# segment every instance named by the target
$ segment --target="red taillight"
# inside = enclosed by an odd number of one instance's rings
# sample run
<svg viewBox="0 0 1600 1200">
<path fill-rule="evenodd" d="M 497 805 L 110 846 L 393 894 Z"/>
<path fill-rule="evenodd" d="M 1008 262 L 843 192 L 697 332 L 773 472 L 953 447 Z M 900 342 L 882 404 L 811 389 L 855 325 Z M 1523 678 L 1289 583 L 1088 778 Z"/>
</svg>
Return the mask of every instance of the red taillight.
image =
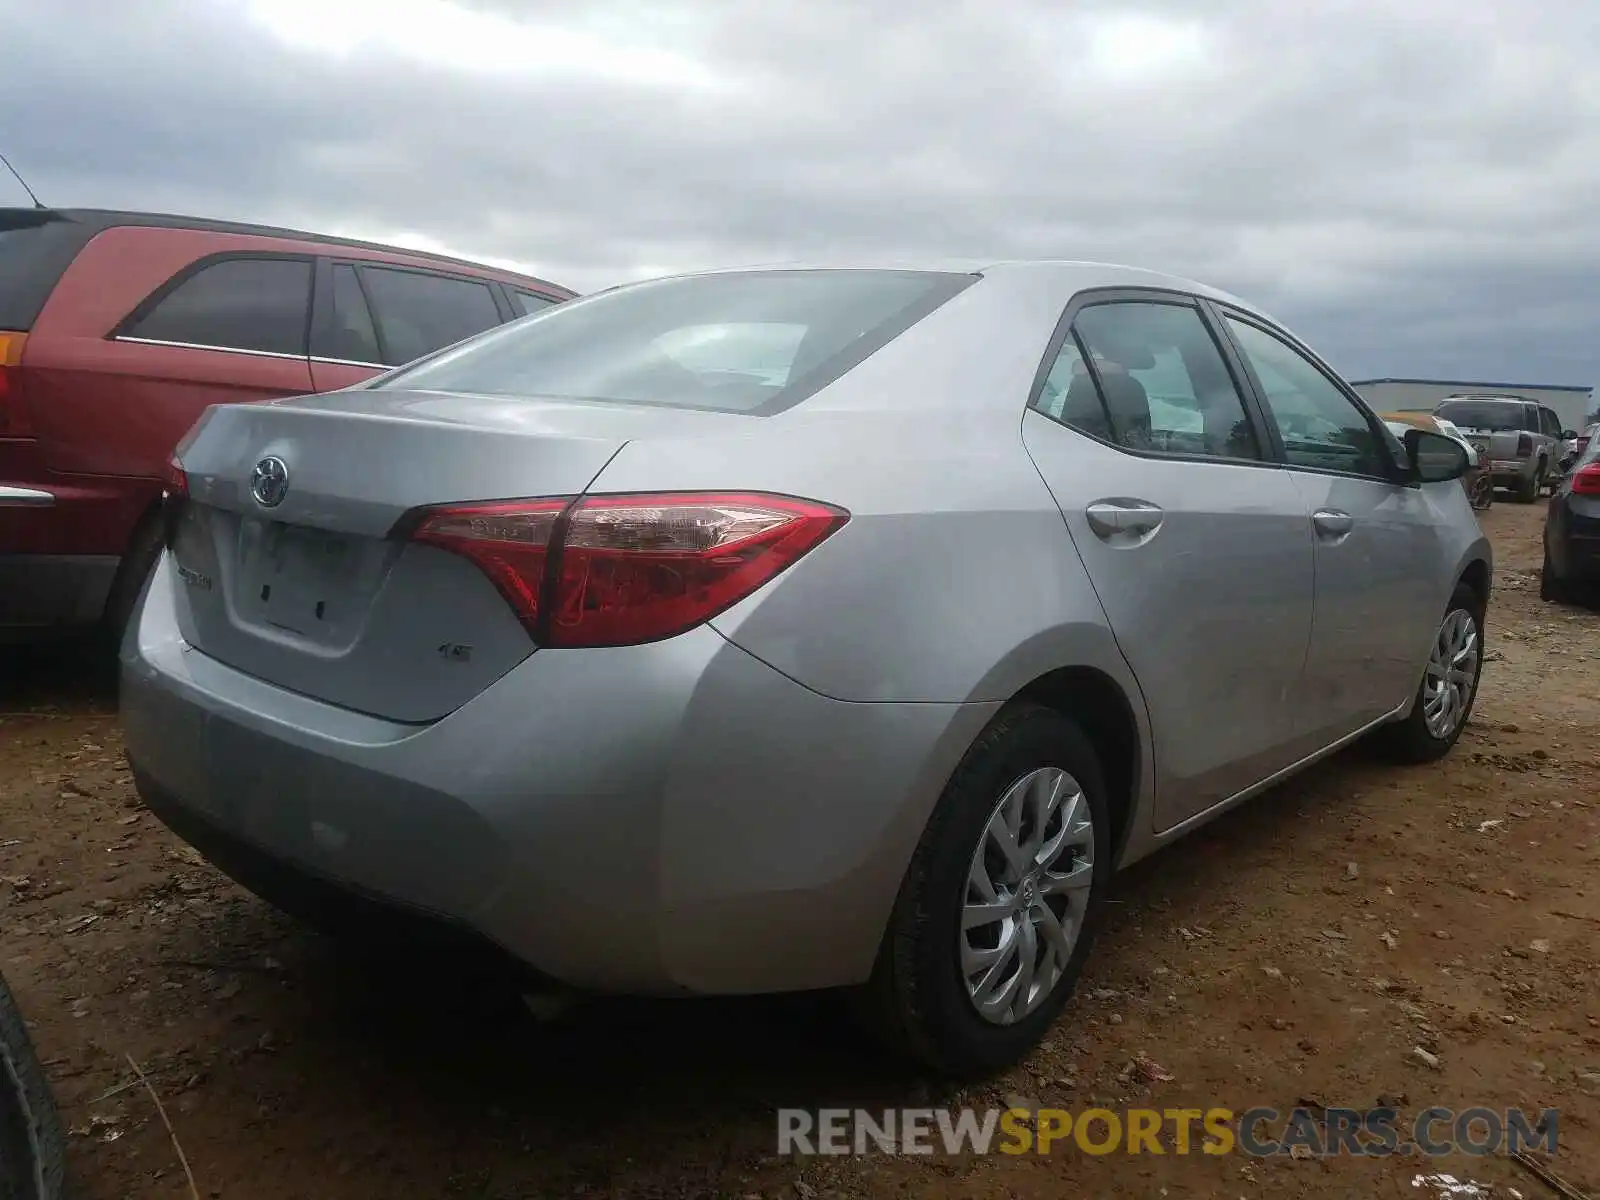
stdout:
<svg viewBox="0 0 1600 1200">
<path fill-rule="evenodd" d="M 1533 444 L 1531 435 L 1527 433 L 1523 433 L 1519 435 L 1516 452 L 1517 456 L 1525 458 L 1532 454 Z"/>
<path fill-rule="evenodd" d="M 1571 485 L 1572 494 L 1591 495 L 1600 495 L 1600 463 L 1585 466 L 1573 474 Z"/>
<path fill-rule="evenodd" d="M 410 537 L 468 557 L 490 577 L 540 644 L 555 647 L 619 646 L 662 640 L 698 626 L 758 589 L 816 546 L 848 520 L 848 514 L 832 506 L 788 497 L 749 493 L 684 493 L 678 494 L 617 495 L 453 506 L 425 511 Z"/>
<path fill-rule="evenodd" d="M 26 336 L 20 333 L 0 332 L 0 437 L 17 438 L 33 436 L 32 424 L 22 393 L 22 374 L 21 359 Z"/>
<path fill-rule="evenodd" d="M 568 498 L 454 506 L 426 511 L 411 534 L 412 540 L 434 545 L 469 559 L 488 575 L 532 633 L 538 634 L 550 552 L 558 522 L 571 503 Z"/>
<path fill-rule="evenodd" d="M 174 456 L 168 461 L 163 470 L 162 478 L 164 498 L 183 500 L 188 497 L 188 485 L 187 476 L 179 460 Z"/>
<path fill-rule="evenodd" d="M 168 461 L 163 469 L 162 480 L 163 489 L 161 498 L 160 511 L 164 544 L 170 549 L 174 546 L 180 515 L 188 499 L 188 479 L 180 461 L 175 453 Z"/>
</svg>

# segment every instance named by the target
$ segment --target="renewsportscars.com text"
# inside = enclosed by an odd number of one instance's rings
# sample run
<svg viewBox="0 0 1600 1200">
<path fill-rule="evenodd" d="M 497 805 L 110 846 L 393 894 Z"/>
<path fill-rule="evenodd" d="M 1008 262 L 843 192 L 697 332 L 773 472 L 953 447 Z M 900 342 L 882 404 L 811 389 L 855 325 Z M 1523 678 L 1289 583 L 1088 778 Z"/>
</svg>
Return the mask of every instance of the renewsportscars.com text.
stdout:
<svg viewBox="0 0 1600 1200">
<path fill-rule="evenodd" d="M 1518 1109 L 1432 1107 L 1405 1119 L 1395 1108 L 1251 1108 L 1244 1111 L 1215 1107 L 1151 1109 L 959 1109 L 908 1108 L 895 1110 L 831 1109 L 780 1109 L 777 1115 L 778 1153 L 787 1155 L 912 1154 L 1042 1154 L 1072 1152 L 1091 1154 L 1186 1154 L 1315 1157 L 1332 1155 L 1377 1156 L 1412 1154 L 1434 1157 L 1459 1153 L 1477 1156 L 1532 1150 L 1557 1151 L 1557 1109 L 1531 1114 Z"/>
</svg>

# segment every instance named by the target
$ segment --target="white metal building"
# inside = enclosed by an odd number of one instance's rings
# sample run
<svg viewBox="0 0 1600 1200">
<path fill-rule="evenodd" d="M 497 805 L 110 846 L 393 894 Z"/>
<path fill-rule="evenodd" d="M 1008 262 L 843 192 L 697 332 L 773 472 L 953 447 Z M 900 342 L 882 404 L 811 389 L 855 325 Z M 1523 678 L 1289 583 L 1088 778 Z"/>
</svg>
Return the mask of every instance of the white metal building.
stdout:
<svg viewBox="0 0 1600 1200">
<path fill-rule="evenodd" d="M 1466 394 L 1514 395 L 1544 404 L 1560 416 L 1564 429 L 1582 429 L 1596 406 L 1593 387 L 1553 385 L 1527 385 L 1492 382 L 1424 379 L 1383 378 L 1351 382 L 1352 386 L 1378 411 L 1431 411 L 1438 402 L 1451 395 Z"/>
</svg>

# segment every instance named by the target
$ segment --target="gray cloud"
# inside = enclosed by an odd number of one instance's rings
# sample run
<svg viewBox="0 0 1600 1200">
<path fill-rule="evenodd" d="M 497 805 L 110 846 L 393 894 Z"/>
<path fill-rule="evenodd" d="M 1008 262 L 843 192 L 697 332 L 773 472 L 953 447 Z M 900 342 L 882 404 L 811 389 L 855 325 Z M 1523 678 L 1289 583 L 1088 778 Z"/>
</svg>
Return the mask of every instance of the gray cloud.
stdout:
<svg viewBox="0 0 1600 1200">
<path fill-rule="evenodd" d="M 645 4 L 568 5 L 456 0 L 462 11 L 546 28 L 544 40 L 519 41 L 512 25 L 475 47 L 452 44 L 449 23 L 407 24 L 405 3 L 351 26 L 337 0 L 296 28 L 251 16 L 286 11 L 292 0 L 216 0 L 215 4 L 0 1 L 0 110 L 8 114 L 3 148 L 50 203 L 159 208 L 391 237 L 420 236 L 463 253 L 511 260 L 584 289 L 660 270 L 801 257 L 868 255 L 1046 256 L 1108 259 L 1175 270 L 1248 295 L 1279 314 L 1347 372 L 1600 383 L 1600 205 L 1600 80 L 1587 60 L 1600 39 L 1600 10 L 1586 0 L 1549 0 L 1516 16 L 1493 0 L 1351 0 L 1299 6 L 1268 0 L 1151 0 L 1139 5 L 987 0 Z M 637 55 L 601 72 L 559 30 L 635 44 Z M 345 27 L 385 34 L 350 49 L 313 48 Z"/>
</svg>

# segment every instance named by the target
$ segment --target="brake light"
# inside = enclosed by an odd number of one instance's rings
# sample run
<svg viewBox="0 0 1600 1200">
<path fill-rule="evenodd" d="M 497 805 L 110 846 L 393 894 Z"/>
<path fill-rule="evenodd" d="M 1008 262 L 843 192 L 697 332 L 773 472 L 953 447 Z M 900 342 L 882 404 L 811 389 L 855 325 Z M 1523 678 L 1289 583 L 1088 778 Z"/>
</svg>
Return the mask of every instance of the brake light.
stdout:
<svg viewBox="0 0 1600 1200">
<path fill-rule="evenodd" d="M 1600 495 L 1600 463 L 1586 465 L 1573 474 L 1571 482 L 1571 490 L 1572 494 L 1589 495 Z"/>
<path fill-rule="evenodd" d="M 1519 435 L 1516 451 L 1517 456 L 1525 458 L 1532 454 L 1533 444 L 1531 435 L 1527 433 L 1523 433 Z"/>
<path fill-rule="evenodd" d="M 164 467 L 162 477 L 164 499 L 188 499 L 188 483 L 186 473 L 178 457 L 172 456 Z"/>
<path fill-rule="evenodd" d="M 21 360 L 26 334 L 12 332 L 0 332 L 0 437 L 11 438 L 31 437 L 33 433 L 32 424 L 22 396 L 22 373 Z"/>
<path fill-rule="evenodd" d="M 189 496 L 187 476 L 178 457 L 174 455 L 169 459 L 162 472 L 163 489 L 160 504 L 160 512 L 163 543 L 169 550 L 174 547 L 180 516 Z"/>
<path fill-rule="evenodd" d="M 463 555 L 485 571 L 540 645 L 555 647 L 621 646 L 661 640 L 696 627 L 757 590 L 827 538 L 849 519 L 846 511 L 813 501 L 755 493 L 685 493 L 599 496 L 462 505 L 425 510 L 412 528 L 411 539 Z"/>
</svg>

